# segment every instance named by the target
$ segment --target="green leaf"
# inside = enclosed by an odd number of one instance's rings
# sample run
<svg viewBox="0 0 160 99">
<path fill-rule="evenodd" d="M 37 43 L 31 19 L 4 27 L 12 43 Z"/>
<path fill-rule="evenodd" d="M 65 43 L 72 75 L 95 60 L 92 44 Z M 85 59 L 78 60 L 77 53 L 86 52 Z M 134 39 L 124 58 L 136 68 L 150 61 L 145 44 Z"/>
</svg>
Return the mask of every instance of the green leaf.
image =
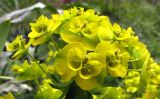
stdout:
<svg viewBox="0 0 160 99">
<path fill-rule="evenodd" d="M 47 58 L 48 56 L 48 52 L 49 50 L 47 45 L 45 44 L 42 45 L 37 47 L 35 55 L 37 58 L 37 59 L 42 60 Z"/>
<path fill-rule="evenodd" d="M 87 91 L 83 90 L 78 86 L 74 83 L 71 84 L 73 85 L 71 85 L 69 90 L 65 98 L 65 99 L 93 99 L 92 95 Z M 71 98 L 71 97 L 72 97 L 73 98 Z"/>
<path fill-rule="evenodd" d="M 52 77 L 56 82 L 56 84 L 49 83 L 49 85 L 53 88 L 58 89 L 62 89 L 68 87 L 68 85 L 70 85 L 73 81 L 73 79 L 69 80 L 71 81 L 65 82 L 61 82 L 61 80 L 60 75 L 59 75 L 55 73 L 55 74 L 50 75 L 52 76 Z"/>
<path fill-rule="evenodd" d="M 107 75 L 107 77 L 105 77 L 104 84 L 103 82 L 104 86 L 108 86 L 117 87 L 118 85 L 117 79 L 118 80 L 117 78 L 110 75 Z"/>
<path fill-rule="evenodd" d="M 30 65 L 26 60 L 25 60 L 22 65 L 17 65 L 13 66 L 12 70 L 15 71 L 15 72 L 17 76 L 17 79 L 20 80 L 31 80 L 35 79 L 34 75 L 38 78 L 42 77 L 44 73 L 43 72 L 38 66 L 35 62 L 32 61 Z M 44 64 L 39 64 L 44 68 L 46 68 L 46 65 Z M 16 72 L 17 70 L 20 72 Z"/>
<path fill-rule="evenodd" d="M 105 87 L 100 90 L 103 92 L 101 95 L 94 95 L 96 96 L 92 99 L 122 99 L 122 95 L 123 91 L 121 87 Z"/>
<path fill-rule="evenodd" d="M 140 85 L 140 89 L 144 89 L 147 84 L 147 70 L 148 62 L 150 57 L 149 53 L 146 57 L 146 61 L 145 59 L 144 63 L 142 67 L 141 78 Z"/>
<path fill-rule="evenodd" d="M 0 41 L 1 39 L 0 46 L 0 51 L 1 53 L 3 49 L 6 41 L 9 33 L 11 23 L 10 25 L 10 21 L 6 21 L 0 24 Z"/>
<path fill-rule="evenodd" d="M 13 94 L 9 92 L 8 94 L 3 96 L 3 99 L 15 99 L 13 95 L 11 95 Z"/>
<path fill-rule="evenodd" d="M 45 9 L 47 9 L 51 12 L 53 13 L 57 13 L 56 7 L 55 9 L 53 6 L 54 5 L 49 4 L 47 5 L 46 5 Z"/>
<path fill-rule="evenodd" d="M 34 98 L 35 99 L 63 99 L 61 98 L 60 98 L 63 93 L 61 90 L 53 88 L 49 85 L 50 81 L 45 79 L 44 81 L 43 79 L 42 86 L 41 84 Z"/>
<path fill-rule="evenodd" d="M 12 80 L 13 78 L 14 77 L 6 76 L 0 76 L 0 79 L 8 80 Z"/>
</svg>

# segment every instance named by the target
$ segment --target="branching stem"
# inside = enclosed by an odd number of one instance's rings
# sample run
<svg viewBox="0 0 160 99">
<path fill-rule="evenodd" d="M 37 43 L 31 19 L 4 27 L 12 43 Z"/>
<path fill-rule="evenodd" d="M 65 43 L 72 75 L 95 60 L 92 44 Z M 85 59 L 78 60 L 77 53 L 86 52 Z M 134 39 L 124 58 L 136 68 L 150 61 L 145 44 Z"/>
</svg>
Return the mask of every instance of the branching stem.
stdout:
<svg viewBox="0 0 160 99">
<path fill-rule="evenodd" d="M 38 66 L 46 75 L 52 82 L 52 83 L 56 83 L 54 79 L 50 76 L 51 75 L 47 73 L 45 69 L 41 66 L 31 54 L 27 52 L 27 53 L 34 62 L 35 60 L 35 62 Z"/>
</svg>

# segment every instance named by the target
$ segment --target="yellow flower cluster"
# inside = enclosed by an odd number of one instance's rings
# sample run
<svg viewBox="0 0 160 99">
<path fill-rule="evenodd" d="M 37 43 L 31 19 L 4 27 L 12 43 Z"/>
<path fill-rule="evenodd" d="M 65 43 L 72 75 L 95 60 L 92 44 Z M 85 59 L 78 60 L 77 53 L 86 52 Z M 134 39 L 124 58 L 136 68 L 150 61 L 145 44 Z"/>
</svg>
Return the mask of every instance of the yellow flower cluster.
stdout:
<svg viewBox="0 0 160 99">
<path fill-rule="evenodd" d="M 68 10 L 64 10 L 63 14 L 53 14 L 51 19 L 44 16 L 40 16 L 35 23 L 31 23 L 31 32 L 27 35 L 30 39 L 27 45 L 22 37 L 23 36 L 18 36 L 14 41 L 7 46 L 8 50 L 16 53 L 11 58 L 20 58 L 27 50 L 30 45 L 39 45 L 43 44 L 47 42 L 54 44 L 57 50 L 57 53 L 53 55 L 54 59 L 53 66 L 53 71 L 60 76 L 61 82 L 65 83 L 70 81 L 74 81 L 81 89 L 86 90 L 93 90 L 97 88 L 105 87 L 104 84 L 105 81 L 109 76 L 113 79 L 118 80 L 118 87 L 116 88 L 109 87 L 104 89 L 113 94 L 114 89 L 122 91 L 120 92 L 116 92 L 122 95 L 117 95 L 120 97 L 133 97 L 133 94 L 139 95 L 138 93 L 139 90 L 146 94 L 142 94 L 134 97 L 146 97 L 151 90 L 157 91 L 160 84 L 160 66 L 153 61 L 146 47 L 139 39 L 135 34 L 131 27 L 125 29 L 121 27 L 116 23 L 112 24 L 107 16 L 101 16 L 100 13 L 96 13 L 93 9 L 90 9 L 85 11 L 84 8 L 79 8 L 75 7 Z M 64 41 L 65 45 L 61 48 L 57 47 L 58 41 Z M 60 38 L 56 41 L 52 38 L 56 33 Z M 128 94 L 125 96 L 123 94 L 123 93 Z M 49 52 L 53 52 L 52 50 Z M 155 92 L 155 96 L 157 95 Z"/>
<path fill-rule="evenodd" d="M 93 52 L 87 53 L 87 52 L 82 44 L 77 42 L 78 43 L 72 43 L 67 45 L 57 54 L 54 65 L 56 71 L 61 77 L 63 82 L 66 82 L 74 78 L 78 86 L 79 85 L 82 89 L 87 90 L 88 90 L 92 89 L 97 86 L 99 81 L 95 78 L 101 75 L 103 75 L 103 73 L 106 67 L 105 66 L 105 58 L 101 54 Z"/>
</svg>

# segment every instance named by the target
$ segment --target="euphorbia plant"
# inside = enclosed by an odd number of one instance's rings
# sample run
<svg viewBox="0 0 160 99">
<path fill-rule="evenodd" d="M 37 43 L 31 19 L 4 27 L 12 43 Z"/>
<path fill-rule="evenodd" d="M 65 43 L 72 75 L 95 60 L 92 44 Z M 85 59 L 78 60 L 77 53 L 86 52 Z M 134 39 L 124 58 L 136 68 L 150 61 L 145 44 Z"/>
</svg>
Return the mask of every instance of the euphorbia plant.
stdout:
<svg viewBox="0 0 160 99">
<path fill-rule="evenodd" d="M 17 59 L 21 58 L 22 56 L 26 54 L 32 59 L 31 61 L 25 60 L 23 64 L 13 66 L 12 70 L 13 70 L 17 77 L 17 79 L 28 80 L 35 80 L 39 88 L 36 95 L 35 94 L 35 99 L 102 99 L 131 99 L 135 98 L 144 99 L 154 99 L 160 97 L 158 91 L 159 91 L 160 77 L 160 66 L 154 62 L 149 53 L 145 45 L 141 42 L 135 34 L 131 27 L 125 29 L 121 27 L 116 23 L 112 24 L 107 16 L 103 16 L 99 13 L 94 11 L 93 9 L 85 10 L 82 8 L 75 7 L 68 10 L 64 10 L 62 14 L 53 14 L 50 19 L 42 15 L 35 22 L 30 24 L 31 26 L 31 32 L 28 34 L 29 40 L 27 44 L 24 38 L 20 35 L 11 43 L 7 46 L 7 50 L 15 52 L 12 58 Z M 48 57 L 41 62 L 28 52 L 28 48 L 33 45 L 34 47 L 43 45 L 46 44 L 49 46 Z"/>
</svg>

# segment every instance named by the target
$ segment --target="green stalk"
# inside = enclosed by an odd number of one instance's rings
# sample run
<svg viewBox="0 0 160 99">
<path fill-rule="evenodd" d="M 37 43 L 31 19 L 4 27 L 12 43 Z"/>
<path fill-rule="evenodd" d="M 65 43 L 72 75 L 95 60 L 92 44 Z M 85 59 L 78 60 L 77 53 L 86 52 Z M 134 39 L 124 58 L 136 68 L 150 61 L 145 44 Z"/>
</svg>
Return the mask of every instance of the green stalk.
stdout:
<svg viewBox="0 0 160 99">
<path fill-rule="evenodd" d="M 34 75 L 35 81 L 38 86 L 43 97 L 43 99 L 45 99 L 45 97 L 43 93 L 39 82 L 34 72 Z"/>
<path fill-rule="evenodd" d="M 48 35 L 46 32 L 46 35 L 53 43 L 57 51 L 59 52 L 59 49 L 55 41 L 52 37 L 52 35 Z"/>
<path fill-rule="evenodd" d="M 52 83 L 56 83 L 56 81 L 49 75 L 51 74 L 48 74 L 45 70 L 36 60 L 31 54 L 27 52 L 27 53 L 34 62 L 35 60 L 35 62 L 38 66 L 46 75 L 52 82 Z"/>
<path fill-rule="evenodd" d="M 142 71 L 142 69 L 128 69 L 128 71 Z"/>
<path fill-rule="evenodd" d="M 59 52 L 59 49 L 56 43 L 52 37 L 50 37 L 50 39 L 53 43 L 57 51 Z"/>
</svg>

